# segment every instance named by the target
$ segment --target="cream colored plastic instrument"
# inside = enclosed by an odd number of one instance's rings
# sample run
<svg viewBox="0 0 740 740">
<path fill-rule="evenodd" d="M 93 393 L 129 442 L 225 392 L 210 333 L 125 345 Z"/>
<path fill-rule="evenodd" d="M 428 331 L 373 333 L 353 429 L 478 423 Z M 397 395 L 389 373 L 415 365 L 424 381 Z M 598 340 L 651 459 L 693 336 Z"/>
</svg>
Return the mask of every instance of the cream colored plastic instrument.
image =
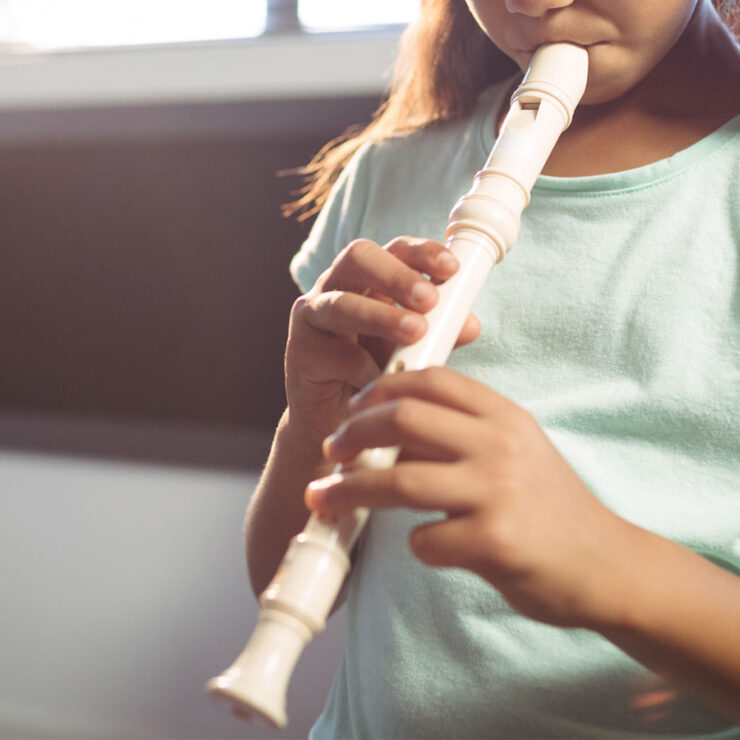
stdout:
<svg viewBox="0 0 740 740">
<path fill-rule="evenodd" d="M 415 344 L 397 349 L 390 359 L 385 373 L 444 365 L 490 271 L 514 245 L 520 232 L 520 215 L 529 203 L 530 192 L 562 132 L 570 125 L 573 113 L 585 90 L 589 59 L 585 48 L 560 42 L 537 49 L 523 81 L 512 96 L 511 107 L 485 167 L 476 175 L 471 191 L 457 202 L 450 215 L 446 237 L 447 245 L 462 265 L 455 275 L 439 287 L 439 302 L 427 315 L 428 329 L 424 337 Z M 273 580 L 261 596 L 259 621 L 246 647 L 229 669 L 206 684 L 212 697 L 229 703 L 235 715 L 247 719 L 259 716 L 278 728 L 287 724 L 285 705 L 287 686 L 297 659 L 310 639 L 322 629 L 350 568 L 350 553 L 369 516 L 368 509 L 358 509 L 330 524 L 312 515 L 303 531 L 294 538 Z M 399 448 L 378 448 L 364 451 L 352 465 L 384 469 L 395 464 Z"/>
</svg>

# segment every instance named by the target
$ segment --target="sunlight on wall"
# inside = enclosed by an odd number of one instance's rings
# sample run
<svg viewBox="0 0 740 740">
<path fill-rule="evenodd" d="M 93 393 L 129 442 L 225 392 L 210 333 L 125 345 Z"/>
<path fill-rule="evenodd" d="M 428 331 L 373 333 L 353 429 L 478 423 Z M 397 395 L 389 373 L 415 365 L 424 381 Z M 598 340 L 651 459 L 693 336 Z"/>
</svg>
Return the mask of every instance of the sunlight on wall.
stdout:
<svg viewBox="0 0 740 740">
<path fill-rule="evenodd" d="M 376 0 L 358 3 L 354 0 L 299 0 L 299 20 L 306 29 L 311 31 L 328 30 L 337 30 L 384 24 L 404 24 L 410 22 L 418 15 L 421 0 Z"/>
<path fill-rule="evenodd" d="M 131 45 L 251 37 L 259 35 L 264 29 L 266 18 L 266 1 L 260 0 L 148 0 L 0 0 L 0 41 L 25 43 L 40 50 L 60 48 Z"/>
<path fill-rule="evenodd" d="M 267 0 L 0 0 L 0 43 L 8 50 L 13 43 L 41 50 L 121 46 L 246 38 L 258 36 L 265 30 L 267 17 Z M 371 26 L 406 24 L 418 15 L 421 0 L 376 0 L 360 3 L 355 0 L 298 0 L 299 23 L 310 32 L 351 30 Z"/>
</svg>

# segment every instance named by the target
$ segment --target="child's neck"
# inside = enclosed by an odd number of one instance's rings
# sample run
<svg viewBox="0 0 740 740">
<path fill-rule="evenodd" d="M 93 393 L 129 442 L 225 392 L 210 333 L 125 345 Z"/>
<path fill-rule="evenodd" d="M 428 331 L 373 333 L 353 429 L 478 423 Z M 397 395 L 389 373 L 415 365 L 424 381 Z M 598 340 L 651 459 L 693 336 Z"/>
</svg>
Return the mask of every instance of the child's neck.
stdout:
<svg viewBox="0 0 740 740">
<path fill-rule="evenodd" d="M 697 13 L 676 45 L 661 63 L 638 85 L 619 99 L 598 105 L 582 106 L 577 112 L 572 125 L 563 135 L 543 171 L 547 175 L 570 177 L 603 174 L 639 167 L 668 157 L 696 143 L 740 113 L 740 50 L 713 12 Z"/>
</svg>

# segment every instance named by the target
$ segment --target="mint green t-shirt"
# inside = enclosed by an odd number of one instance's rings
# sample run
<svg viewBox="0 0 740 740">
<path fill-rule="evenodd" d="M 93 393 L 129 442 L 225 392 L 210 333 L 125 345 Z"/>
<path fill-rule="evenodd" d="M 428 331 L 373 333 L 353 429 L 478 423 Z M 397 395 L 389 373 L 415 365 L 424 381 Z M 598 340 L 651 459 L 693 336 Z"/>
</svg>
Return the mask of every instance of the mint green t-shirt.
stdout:
<svg viewBox="0 0 740 740">
<path fill-rule="evenodd" d="M 668 159 L 625 172 L 581 178 L 538 178 L 516 247 L 492 272 L 474 308 L 483 325 L 477 342 L 454 352 L 449 364 L 528 409 L 588 488 L 619 516 L 690 548 L 740 574 L 740 120 L 739 116 L 708 137 Z M 672 697 L 660 680 L 599 635 L 589 631 L 546 626 L 517 614 L 491 585 L 465 570 L 428 568 L 413 557 L 408 546 L 409 529 L 437 515 L 398 510 L 374 512 L 348 585 L 348 634 L 343 660 L 324 710 L 312 732 L 312 738 L 363 738 L 740 737 L 740 730 L 682 695 Z M 400 234 L 443 239 L 449 210 L 487 158 L 494 140 L 494 121 L 507 85 L 486 90 L 472 118 L 361 149 L 344 172 L 290 269 L 300 287 L 307 290 L 348 241 L 361 236 L 383 244 Z"/>
</svg>

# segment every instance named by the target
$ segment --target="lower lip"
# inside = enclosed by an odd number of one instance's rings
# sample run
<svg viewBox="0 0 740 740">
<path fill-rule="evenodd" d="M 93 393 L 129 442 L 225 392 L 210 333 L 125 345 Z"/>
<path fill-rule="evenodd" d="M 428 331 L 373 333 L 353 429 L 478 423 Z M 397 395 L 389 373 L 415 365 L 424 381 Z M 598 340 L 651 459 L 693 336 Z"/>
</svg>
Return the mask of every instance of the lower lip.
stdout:
<svg viewBox="0 0 740 740">
<path fill-rule="evenodd" d="M 545 44 L 540 45 L 543 46 L 547 45 L 551 43 L 573 43 L 577 46 L 581 46 L 587 50 L 597 47 L 604 46 L 609 42 L 597 42 L 590 44 L 577 44 L 574 42 L 548 42 Z M 541 46 L 538 46 L 530 49 L 520 50 L 516 50 L 522 53 L 533 54 Z"/>
</svg>

